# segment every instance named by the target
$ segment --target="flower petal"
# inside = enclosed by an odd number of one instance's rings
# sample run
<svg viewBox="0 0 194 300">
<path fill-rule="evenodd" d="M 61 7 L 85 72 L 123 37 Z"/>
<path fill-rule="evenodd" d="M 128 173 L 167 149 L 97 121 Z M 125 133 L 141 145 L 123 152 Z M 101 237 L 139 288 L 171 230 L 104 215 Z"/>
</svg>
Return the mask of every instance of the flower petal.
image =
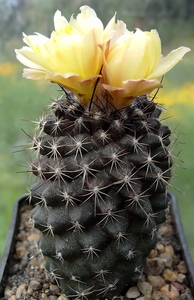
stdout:
<svg viewBox="0 0 194 300">
<path fill-rule="evenodd" d="M 16 58 L 23 64 L 28 67 L 34 69 L 43 69 L 43 67 L 36 63 L 28 59 L 24 54 L 25 52 L 22 50 L 30 51 L 32 50 L 28 47 L 23 47 L 22 49 L 18 50 L 17 49 L 15 50 L 16 54 Z"/>
<path fill-rule="evenodd" d="M 183 47 L 183 46 L 172 51 L 165 57 L 162 56 L 159 63 L 157 67 L 147 78 L 151 79 L 158 78 L 162 76 L 173 68 L 182 58 L 187 52 L 191 51 L 191 49 L 187 47 Z"/>
<path fill-rule="evenodd" d="M 29 79 L 36 80 L 40 80 L 45 81 L 45 72 L 43 71 L 32 69 L 26 69 L 26 67 L 23 71 L 23 74 L 22 74 L 24 78 Z"/>
<path fill-rule="evenodd" d="M 158 64 L 160 60 L 161 56 L 161 41 L 158 33 L 157 30 L 151 30 L 151 31 L 146 33 L 148 38 L 146 47 L 145 58 L 143 58 L 149 62 L 149 64 L 147 70 L 147 75 L 146 73 L 145 78 L 152 72 L 154 71 Z"/>
<path fill-rule="evenodd" d="M 112 97 L 114 106 L 118 109 L 119 109 L 128 105 L 138 96 L 151 93 L 154 89 L 162 87 L 162 84 L 157 80 L 138 79 L 140 80 L 131 80 L 124 82 L 123 83 L 123 87 L 114 87 L 103 83 L 103 87 L 109 92 Z"/>
<path fill-rule="evenodd" d="M 128 94 L 130 94 L 133 98 L 138 96 L 141 95 L 147 94 L 151 93 L 154 89 L 162 87 L 162 86 L 161 82 L 156 79 L 149 80 L 147 79 L 139 79 L 137 80 L 130 80 L 123 82 L 123 87 L 128 90 Z"/>
<path fill-rule="evenodd" d="M 81 50 L 81 55 L 82 67 L 84 76 L 82 77 L 90 77 L 95 74 L 99 74 L 102 64 L 102 53 L 99 47 L 96 46 L 98 43 L 97 39 L 96 41 L 97 36 L 97 32 L 96 34 L 97 29 L 94 29 L 88 33 L 84 38 Z"/>
<path fill-rule="evenodd" d="M 77 18 L 75 19 L 72 17 L 69 24 L 80 32 L 85 34 L 89 32 L 92 28 L 97 28 L 101 30 L 102 33 L 103 31 L 103 25 L 101 21 L 97 16 L 94 10 L 88 6 L 87 5 L 83 5 L 85 6 L 80 7 L 81 13 L 77 15 Z"/>
<path fill-rule="evenodd" d="M 54 26 L 55 30 L 60 30 L 64 29 L 65 26 L 68 25 L 68 22 L 64 16 L 62 16 L 61 11 L 57 10 L 54 16 Z"/>
<path fill-rule="evenodd" d="M 32 51 L 30 48 L 25 47 L 19 50 L 15 50 L 17 54 L 17 59 L 26 66 L 32 68 L 43 70 L 47 71 L 52 69 L 53 67 L 53 66 L 52 62 L 46 60 L 38 54 Z"/>
</svg>

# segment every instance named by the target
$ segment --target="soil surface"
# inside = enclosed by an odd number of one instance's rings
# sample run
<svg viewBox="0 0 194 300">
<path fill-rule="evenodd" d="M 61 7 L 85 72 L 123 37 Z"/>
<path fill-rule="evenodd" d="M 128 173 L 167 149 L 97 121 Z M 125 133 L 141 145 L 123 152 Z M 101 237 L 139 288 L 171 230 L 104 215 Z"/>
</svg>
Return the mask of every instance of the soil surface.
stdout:
<svg viewBox="0 0 194 300">
<path fill-rule="evenodd" d="M 152 250 L 143 271 L 139 278 L 137 285 L 128 289 L 126 295 L 116 297 L 115 299 L 127 300 L 131 299 L 142 300 L 192 300 L 193 298 L 189 287 L 187 270 L 186 265 L 181 256 L 181 248 L 176 237 L 171 216 L 169 216 L 166 222 L 159 227 L 158 232 L 158 243 L 155 249 Z M 47 273 L 44 268 L 44 258 L 38 251 L 36 244 L 39 238 L 39 234 L 37 230 L 32 227 L 29 221 L 29 217 L 31 209 L 30 205 L 21 208 L 21 222 L 16 244 L 15 253 L 10 264 L 9 275 L 2 300 L 69 300 L 66 296 L 60 293 L 60 289 L 57 282 L 57 279 Z"/>
</svg>

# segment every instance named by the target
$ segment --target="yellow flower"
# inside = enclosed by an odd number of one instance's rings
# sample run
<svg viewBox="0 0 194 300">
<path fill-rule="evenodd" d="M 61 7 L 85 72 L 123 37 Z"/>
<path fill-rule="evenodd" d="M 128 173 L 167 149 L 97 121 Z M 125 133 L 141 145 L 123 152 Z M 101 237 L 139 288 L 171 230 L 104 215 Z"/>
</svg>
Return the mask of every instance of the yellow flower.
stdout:
<svg viewBox="0 0 194 300">
<path fill-rule="evenodd" d="M 72 16 L 69 22 L 62 16 L 60 11 L 57 11 L 54 16 L 54 23 L 55 31 L 53 31 L 50 38 L 48 38 L 38 33 L 35 35 L 28 36 L 24 34 L 24 42 L 28 45 L 17 51 L 16 49 L 17 59 L 30 69 L 24 69 L 23 76 L 29 79 L 40 80 L 48 80 L 56 83 L 71 91 L 81 100 L 83 105 L 87 105 L 90 101 L 96 80 L 101 75 L 99 75 L 102 65 L 102 52 L 98 45 L 106 45 L 112 35 L 115 24 L 115 17 L 113 17 L 104 29 L 102 22 L 96 15 L 95 11 L 88 6 L 83 6 L 80 8 L 81 12 L 76 19 Z"/>
<path fill-rule="evenodd" d="M 115 107 L 119 108 L 130 104 L 135 97 L 139 95 L 147 94 L 157 88 L 163 86 L 160 82 L 161 77 L 176 65 L 190 49 L 186 47 L 181 47 L 172 51 L 164 58 L 161 54 L 161 42 L 158 34 L 156 30 L 152 30 L 149 32 L 144 32 L 137 28 L 135 32 L 130 32 L 126 29 L 126 25 L 121 21 L 117 23 L 115 28 L 116 32 L 110 42 L 109 51 L 104 52 L 104 56 L 103 79 L 102 77 L 103 86 L 112 96 Z"/>
<path fill-rule="evenodd" d="M 186 47 L 181 47 L 172 51 L 164 58 L 161 54 L 161 42 L 157 31 L 144 32 L 137 28 L 135 32 L 128 31 L 124 22 L 120 21 L 115 24 L 115 15 L 109 22 L 105 28 L 93 9 L 88 6 L 82 6 L 76 19 L 72 16 L 69 22 L 62 16 L 60 11 L 57 11 L 54 16 L 54 30 L 49 38 L 39 34 L 28 36 L 24 34 L 24 42 L 28 45 L 16 51 L 17 57 L 28 69 L 24 69 L 23 76 L 29 79 L 40 80 L 46 80 L 57 83 L 75 94 L 79 99 L 82 105 L 85 106 L 92 100 L 102 102 L 111 101 L 115 108 L 121 108 L 130 104 L 136 96 L 150 93 L 155 89 L 162 86 L 160 82 L 161 77 L 178 63 L 182 58 L 190 49 Z M 92 98 L 95 89 L 95 96 Z M 97 87 L 94 86 L 98 83 Z"/>
</svg>

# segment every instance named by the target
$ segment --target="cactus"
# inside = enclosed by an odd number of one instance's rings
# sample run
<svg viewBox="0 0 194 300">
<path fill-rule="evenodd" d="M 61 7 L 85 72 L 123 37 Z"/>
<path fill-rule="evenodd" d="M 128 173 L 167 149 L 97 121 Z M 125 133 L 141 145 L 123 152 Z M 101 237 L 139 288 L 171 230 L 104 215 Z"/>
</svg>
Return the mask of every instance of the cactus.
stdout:
<svg viewBox="0 0 194 300">
<path fill-rule="evenodd" d="M 52 102 L 49 113 L 39 121 L 39 129 L 33 138 L 33 148 L 37 154 L 35 159 L 30 163 L 30 172 L 37 176 L 37 181 L 30 190 L 30 197 L 36 205 L 31 214 L 35 227 L 40 230 L 39 251 L 46 257 L 46 268 L 59 283 L 62 291 L 70 298 L 82 299 L 111 298 L 124 293 L 128 287 L 135 284 L 143 268 L 146 258 L 157 243 L 157 225 L 163 222 L 167 216 L 165 212 L 169 201 L 167 191 L 173 163 L 171 152 L 168 148 L 171 132 L 169 128 L 160 122 L 161 107 L 148 94 L 162 85 L 158 78 L 175 65 L 189 49 L 185 47 L 181 47 L 169 55 L 175 59 L 160 61 L 160 46 L 157 32 L 144 33 L 139 29 L 133 34 L 129 34 L 123 22 L 114 23 L 114 16 L 103 32 L 101 23 L 92 9 L 85 5 L 76 19 L 71 19 L 69 24 L 59 11 L 55 14 L 55 29 L 50 40 L 39 35 L 31 37 L 25 36 L 24 41 L 30 46 L 16 51 L 18 59 L 32 69 L 23 70 L 26 78 L 49 80 L 58 83 L 62 89 L 62 96 Z M 147 70 L 144 75 L 139 71 L 141 75 L 131 78 L 127 72 L 128 80 L 124 79 L 126 71 L 124 64 L 118 77 L 118 68 L 124 62 L 119 60 L 123 54 L 118 52 L 116 61 L 113 53 L 124 37 L 135 39 L 129 43 L 129 57 L 125 56 L 126 64 L 131 63 L 131 47 L 140 45 L 134 41 L 140 38 L 155 55 L 154 59 L 145 55 L 147 48 L 142 50 L 147 61 L 140 63 L 137 57 L 137 66 Z M 64 53 L 65 37 L 72 47 Z M 79 64 L 80 55 L 79 48 L 84 58 L 82 68 Z M 85 48 L 86 39 L 90 40 L 93 47 Z M 74 48 L 72 62 L 67 60 Z M 63 54 L 63 67 L 59 63 L 61 54 Z M 77 74 L 75 70 L 74 61 L 78 62 Z M 114 41 L 114 34 L 118 39 Z"/>
<path fill-rule="evenodd" d="M 32 212 L 35 227 L 41 231 L 41 237 L 39 243 L 39 249 L 47 258 L 47 267 L 50 272 L 55 271 L 61 286 L 62 292 L 69 296 L 77 297 L 84 293 L 90 294 L 89 299 L 104 297 L 111 298 L 115 295 L 122 293 L 128 285 L 133 285 L 140 274 L 146 258 L 156 243 L 157 225 L 165 220 L 165 210 L 168 205 L 167 187 L 172 165 L 171 155 L 167 148 L 170 142 L 169 137 L 171 132 L 168 127 L 160 124 L 159 117 L 161 110 L 154 102 L 146 97 L 137 97 L 131 106 L 126 108 L 122 111 L 115 111 L 106 116 L 100 111 L 93 113 L 83 108 L 70 93 L 52 103 L 52 113 L 40 121 L 41 135 L 34 138 L 34 148 L 38 152 L 38 156 L 31 164 L 31 170 L 39 179 L 31 189 L 31 197 L 36 204 Z"/>
</svg>

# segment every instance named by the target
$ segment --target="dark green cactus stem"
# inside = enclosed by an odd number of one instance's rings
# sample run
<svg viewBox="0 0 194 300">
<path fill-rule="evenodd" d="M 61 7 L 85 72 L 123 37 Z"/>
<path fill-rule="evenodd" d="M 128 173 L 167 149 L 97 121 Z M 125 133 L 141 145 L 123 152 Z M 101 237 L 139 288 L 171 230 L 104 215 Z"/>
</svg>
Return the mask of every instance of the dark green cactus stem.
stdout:
<svg viewBox="0 0 194 300">
<path fill-rule="evenodd" d="M 167 147 L 170 143 L 170 129 L 160 123 L 161 110 L 158 105 L 145 96 L 137 97 L 130 106 L 118 111 L 106 111 L 105 107 L 96 107 L 95 112 L 81 106 L 72 94 L 68 94 L 52 103 L 52 112 L 40 122 L 40 134 L 34 138 L 33 146 L 37 153 L 37 157 L 31 164 L 31 170 L 39 179 L 31 189 L 31 197 L 36 204 L 32 212 L 32 217 L 35 225 L 41 232 L 38 248 L 46 258 L 46 268 L 56 279 L 60 284 L 62 292 L 71 298 L 83 299 L 112 298 L 117 295 L 124 294 L 128 287 L 134 285 L 143 268 L 146 258 L 157 243 L 157 225 L 163 222 L 166 217 L 165 210 L 168 205 L 167 187 L 171 174 L 172 163 L 171 154 Z"/>
</svg>

